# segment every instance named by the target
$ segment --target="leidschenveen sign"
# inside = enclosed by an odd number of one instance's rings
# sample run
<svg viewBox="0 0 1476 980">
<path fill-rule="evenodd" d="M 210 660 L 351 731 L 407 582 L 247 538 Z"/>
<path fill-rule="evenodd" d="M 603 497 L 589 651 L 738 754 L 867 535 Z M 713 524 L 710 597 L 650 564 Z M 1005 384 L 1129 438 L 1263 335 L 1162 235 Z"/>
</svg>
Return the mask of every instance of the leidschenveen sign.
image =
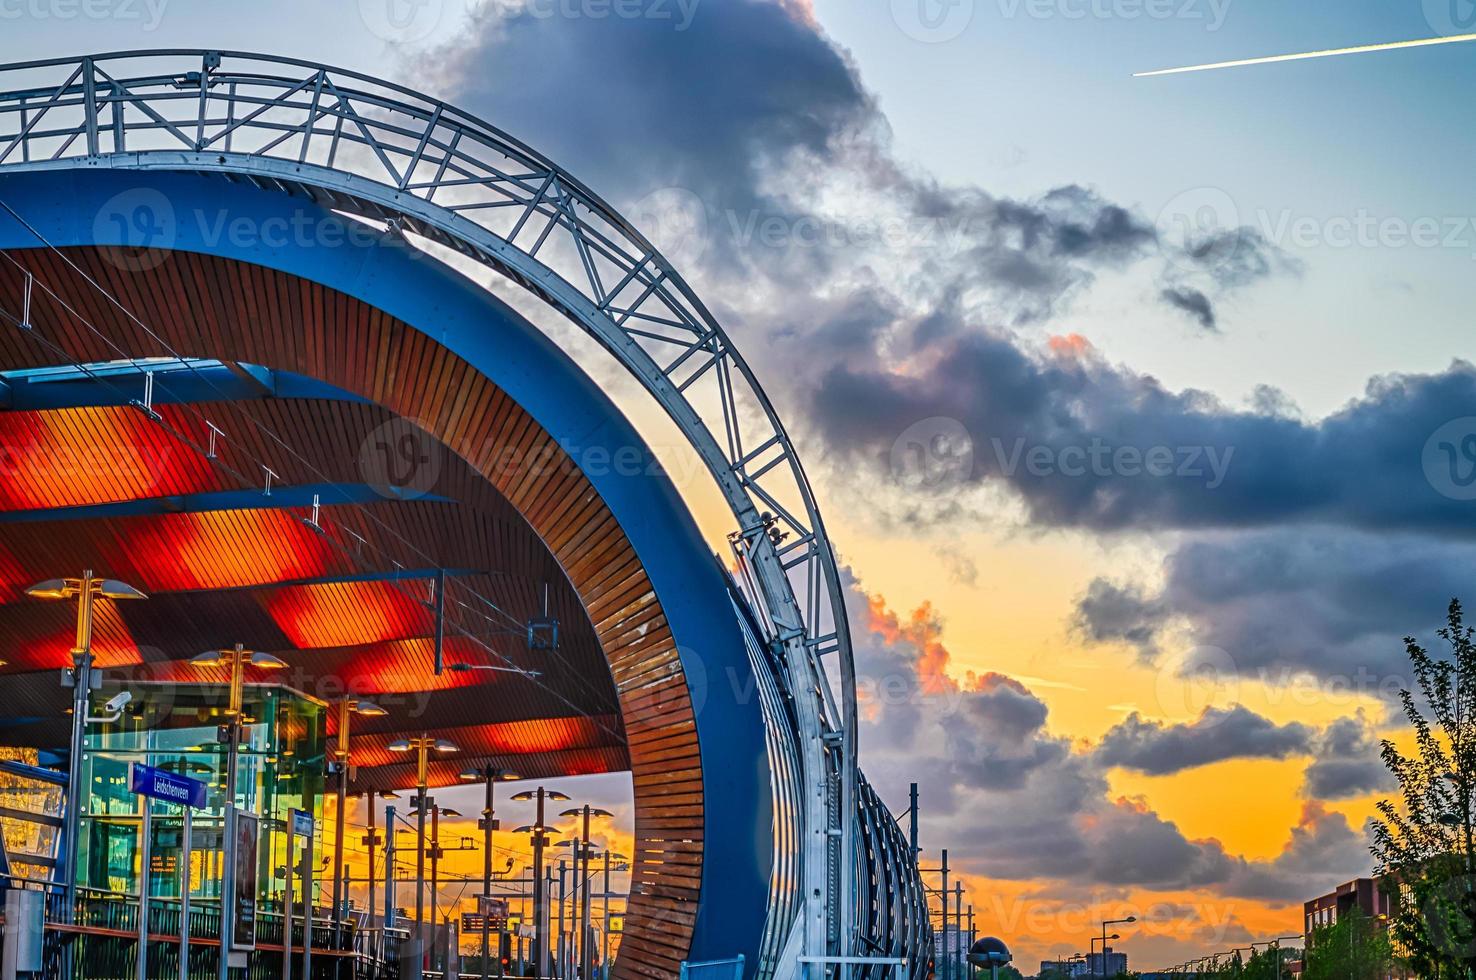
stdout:
<svg viewBox="0 0 1476 980">
<path fill-rule="evenodd" d="M 161 801 L 198 809 L 206 807 L 207 784 L 202 781 L 133 762 L 130 766 L 130 791 Z"/>
</svg>

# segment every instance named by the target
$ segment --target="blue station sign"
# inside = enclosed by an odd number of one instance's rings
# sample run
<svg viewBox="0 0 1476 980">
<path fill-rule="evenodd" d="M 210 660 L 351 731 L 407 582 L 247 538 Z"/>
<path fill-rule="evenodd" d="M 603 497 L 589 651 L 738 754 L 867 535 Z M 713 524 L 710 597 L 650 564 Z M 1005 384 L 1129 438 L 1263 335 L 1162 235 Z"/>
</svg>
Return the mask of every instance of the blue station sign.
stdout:
<svg viewBox="0 0 1476 980">
<path fill-rule="evenodd" d="M 198 809 L 206 807 L 207 784 L 203 781 L 133 762 L 130 766 L 130 791 L 161 801 Z"/>
</svg>

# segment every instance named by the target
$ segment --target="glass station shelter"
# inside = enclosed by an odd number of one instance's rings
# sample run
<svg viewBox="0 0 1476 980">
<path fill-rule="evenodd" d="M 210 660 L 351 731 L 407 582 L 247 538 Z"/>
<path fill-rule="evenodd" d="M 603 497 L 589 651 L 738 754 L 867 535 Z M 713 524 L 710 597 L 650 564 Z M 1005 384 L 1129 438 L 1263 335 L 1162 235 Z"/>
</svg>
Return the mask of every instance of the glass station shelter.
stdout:
<svg viewBox="0 0 1476 980">
<path fill-rule="evenodd" d="M 225 710 L 230 696 L 226 687 L 133 682 L 125 688 L 134 696 L 115 722 L 89 725 L 82 768 L 84 808 L 81 812 L 77 882 L 83 902 L 139 894 L 142 810 L 146 798 L 129 791 L 129 765 L 136 762 L 202 781 L 208 785 L 207 808 L 193 812 L 190 873 L 191 901 L 219 902 L 223 867 L 223 808 L 229 752 Z M 309 812 L 321 828 L 325 765 L 327 704 L 282 685 L 262 684 L 244 686 L 241 740 L 236 762 L 236 807 L 261 816 L 258 907 L 279 912 L 286 874 L 287 825 L 293 809 Z M 180 806 L 153 801 L 149 894 L 158 900 L 178 899 L 184 822 Z M 94 713 L 122 688 L 106 685 L 94 695 Z"/>
</svg>

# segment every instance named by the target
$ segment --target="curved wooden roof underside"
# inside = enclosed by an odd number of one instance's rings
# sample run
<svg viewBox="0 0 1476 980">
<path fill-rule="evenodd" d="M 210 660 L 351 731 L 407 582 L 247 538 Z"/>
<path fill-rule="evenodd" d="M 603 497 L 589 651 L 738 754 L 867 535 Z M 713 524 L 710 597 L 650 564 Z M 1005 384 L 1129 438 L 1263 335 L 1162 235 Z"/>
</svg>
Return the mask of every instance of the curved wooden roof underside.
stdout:
<svg viewBox="0 0 1476 980">
<path fill-rule="evenodd" d="M 0 444 L 18 448 L 0 490 L 0 645 L 6 651 L 0 677 L 28 705 L 59 697 L 53 670 L 67 662 L 71 622 L 65 606 L 22 601 L 25 584 L 88 567 L 143 587 L 153 598 L 104 612 L 95 644 L 103 663 L 148 679 L 174 680 L 184 659 L 203 649 L 238 642 L 284 656 L 298 673 L 292 684 L 309 691 L 326 680 L 388 704 L 389 717 L 357 722 L 352 742 L 362 787 L 406 786 L 414 774 L 384 747 L 399 732 L 445 734 L 464 751 L 434 765 L 433 782 L 447 785 L 470 762 L 504 766 L 531 777 L 631 769 L 636 818 L 631 902 L 617 975 L 673 976 L 691 941 L 702 864 L 703 796 L 695 720 L 673 637 L 646 572 L 609 508 L 553 438 L 495 384 L 426 335 L 354 298 L 275 270 L 189 253 L 166 253 L 142 270 L 127 252 L 79 248 L 11 252 L 63 301 L 37 291 L 30 330 L 0 329 L 0 371 L 181 354 L 305 375 L 368 401 L 292 397 L 158 404 L 158 420 L 124 404 L 0 410 Z M 447 452 L 410 500 L 391 494 L 336 506 L 325 492 L 319 531 L 305 524 L 304 490 L 318 485 L 364 484 L 362 447 L 384 431 L 406 432 L 400 419 L 414 419 Z M 425 569 L 446 569 L 447 662 L 515 663 L 544 672 L 538 680 L 490 672 L 433 674 L 434 619 L 427 577 L 385 578 Z M 560 648 L 552 658 L 510 635 L 510 627 L 539 614 L 544 582 L 561 629 Z M 64 722 L 40 712 L 7 725 L 5 741 L 64 745 Z M 9 263 L 0 266 L 0 308 L 17 315 L 23 275 Z M 238 499 L 264 460 L 274 470 L 274 498 Z M 206 418 L 224 430 L 216 463 L 180 440 L 207 441 Z M 110 304 L 89 277 L 128 308 L 147 329 Z"/>
</svg>

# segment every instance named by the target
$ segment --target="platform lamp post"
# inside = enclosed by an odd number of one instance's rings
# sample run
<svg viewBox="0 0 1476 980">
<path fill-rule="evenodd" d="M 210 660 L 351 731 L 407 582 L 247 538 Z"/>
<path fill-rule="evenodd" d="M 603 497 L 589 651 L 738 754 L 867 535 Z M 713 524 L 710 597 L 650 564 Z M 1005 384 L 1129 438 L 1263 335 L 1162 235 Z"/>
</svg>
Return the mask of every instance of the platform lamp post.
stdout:
<svg viewBox="0 0 1476 980">
<path fill-rule="evenodd" d="M 573 843 L 576 892 L 574 896 L 577 920 L 579 968 L 585 980 L 590 980 L 592 964 L 589 955 L 592 951 L 589 945 L 590 917 L 589 861 L 591 856 L 590 833 L 590 821 L 593 816 L 612 817 L 613 813 L 587 804 L 582 807 L 562 811 L 560 817 L 582 817 L 582 829 L 580 838 Z"/>
<path fill-rule="evenodd" d="M 425 858 L 425 823 L 428 787 L 428 758 L 431 751 L 447 754 L 459 751 L 458 746 L 448 740 L 423 735 L 418 737 L 393 741 L 388 746 L 389 750 L 399 752 L 415 752 L 417 760 L 417 819 L 416 900 L 415 932 L 417 943 L 421 950 L 421 960 L 423 965 Z"/>
<path fill-rule="evenodd" d="M 465 782 L 483 782 L 485 786 L 485 800 L 479 827 L 483 832 L 484 867 L 483 872 L 483 892 L 490 903 L 493 874 L 493 835 L 497 827 L 494 805 L 494 785 L 498 780 L 506 781 L 518 779 L 517 773 L 489 765 L 478 768 L 469 768 L 460 772 L 460 778 Z M 482 914 L 481 947 L 482 980 L 489 980 L 489 909 L 486 903 L 479 903 Z M 498 975 L 502 974 L 501 965 L 500 932 L 499 930 Z"/>
<path fill-rule="evenodd" d="M 614 870 L 628 870 L 627 857 L 622 854 L 614 854 L 607 848 L 603 853 L 604 866 L 603 870 L 602 915 L 603 928 L 602 933 L 602 950 L 601 963 L 603 976 L 608 976 L 610 952 L 609 906 L 611 882 L 610 877 L 612 869 L 611 860 L 619 861 Z"/>
<path fill-rule="evenodd" d="M 261 670 L 279 670 L 289 666 L 286 662 L 270 654 L 247 650 L 238 642 L 231 650 L 206 651 L 190 659 L 190 666 L 203 669 L 230 668 L 226 722 L 221 731 L 221 739 L 226 745 L 226 766 L 223 807 L 224 859 L 222 875 L 219 980 L 225 980 L 229 975 L 228 957 L 232 943 L 231 922 L 227 904 L 233 892 L 237 834 L 234 829 L 234 819 L 240 739 L 243 721 L 244 670 L 249 665 Z"/>
<path fill-rule="evenodd" d="M 512 800 L 522 802 L 536 799 L 536 822 L 515 829 L 514 833 L 530 833 L 533 856 L 532 876 L 533 880 L 534 934 L 532 956 L 540 977 L 547 977 L 547 931 L 548 927 L 547 888 L 544 878 L 543 856 L 544 848 L 552 842 L 545 825 L 545 801 L 565 802 L 571 799 L 565 794 L 539 786 L 536 790 L 523 791 L 513 796 Z"/>
<path fill-rule="evenodd" d="M 389 714 L 386 710 L 370 701 L 345 696 L 337 702 L 337 738 L 329 769 L 336 774 L 335 848 L 333 858 L 333 907 L 332 920 L 337 927 L 344 923 L 345 888 L 343 878 L 343 857 L 348 783 L 350 778 L 350 738 L 351 720 L 354 715 L 365 717 L 383 717 Z M 369 804 L 371 811 L 373 806 L 371 796 Z"/>
<path fill-rule="evenodd" d="M 1129 924 L 1137 922 L 1136 916 L 1130 915 L 1124 918 L 1104 920 L 1102 923 L 1102 942 L 1103 944 L 1102 955 L 1100 963 L 1103 977 L 1107 977 L 1106 952 L 1106 944 L 1108 940 L 1107 933 L 1107 927 L 1116 924 Z M 1112 938 L 1119 938 L 1115 936 Z"/>
<path fill-rule="evenodd" d="M 63 922 L 74 924 L 77 885 L 81 802 L 82 798 L 81 771 L 93 678 L 92 635 L 95 602 L 99 599 L 124 600 L 148 598 L 144 593 L 130 585 L 116 580 L 94 577 L 92 570 L 86 570 L 81 578 L 62 578 L 43 581 L 27 589 L 26 594 L 32 598 L 48 600 L 77 600 L 77 617 L 72 671 L 73 703 L 70 743 L 70 762 L 65 800 L 64 850 L 65 872 Z"/>
<path fill-rule="evenodd" d="M 374 809 L 376 796 L 385 800 L 398 799 L 398 795 L 390 791 L 377 792 L 369 788 L 362 795 L 365 801 L 367 818 L 366 833 L 361 839 L 367 850 L 367 869 L 366 881 L 368 892 L 368 949 L 371 961 L 371 976 L 374 976 L 378 965 L 378 951 L 375 937 L 378 935 L 377 916 L 377 879 L 375 871 L 376 849 L 383 839 L 378 832 Z"/>
<path fill-rule="evenodd" d="M 431 872 L 430 913 L 433 935 L 438 935 L 443 925 L 439 909 L 439 864 L 445 853 L 439 839 L 439 822 L 441 817 L 454 818 L 462 816 L 459 812 L 452 808 L 440 806 L 432 801 L 430 808 L 431 818 L 431 835 L 430 864 Z M 437 938 L 435 949 L 432 954 L 434 967 L 440 968 L 442 963 L 442 942 Z"/>
</svg>

